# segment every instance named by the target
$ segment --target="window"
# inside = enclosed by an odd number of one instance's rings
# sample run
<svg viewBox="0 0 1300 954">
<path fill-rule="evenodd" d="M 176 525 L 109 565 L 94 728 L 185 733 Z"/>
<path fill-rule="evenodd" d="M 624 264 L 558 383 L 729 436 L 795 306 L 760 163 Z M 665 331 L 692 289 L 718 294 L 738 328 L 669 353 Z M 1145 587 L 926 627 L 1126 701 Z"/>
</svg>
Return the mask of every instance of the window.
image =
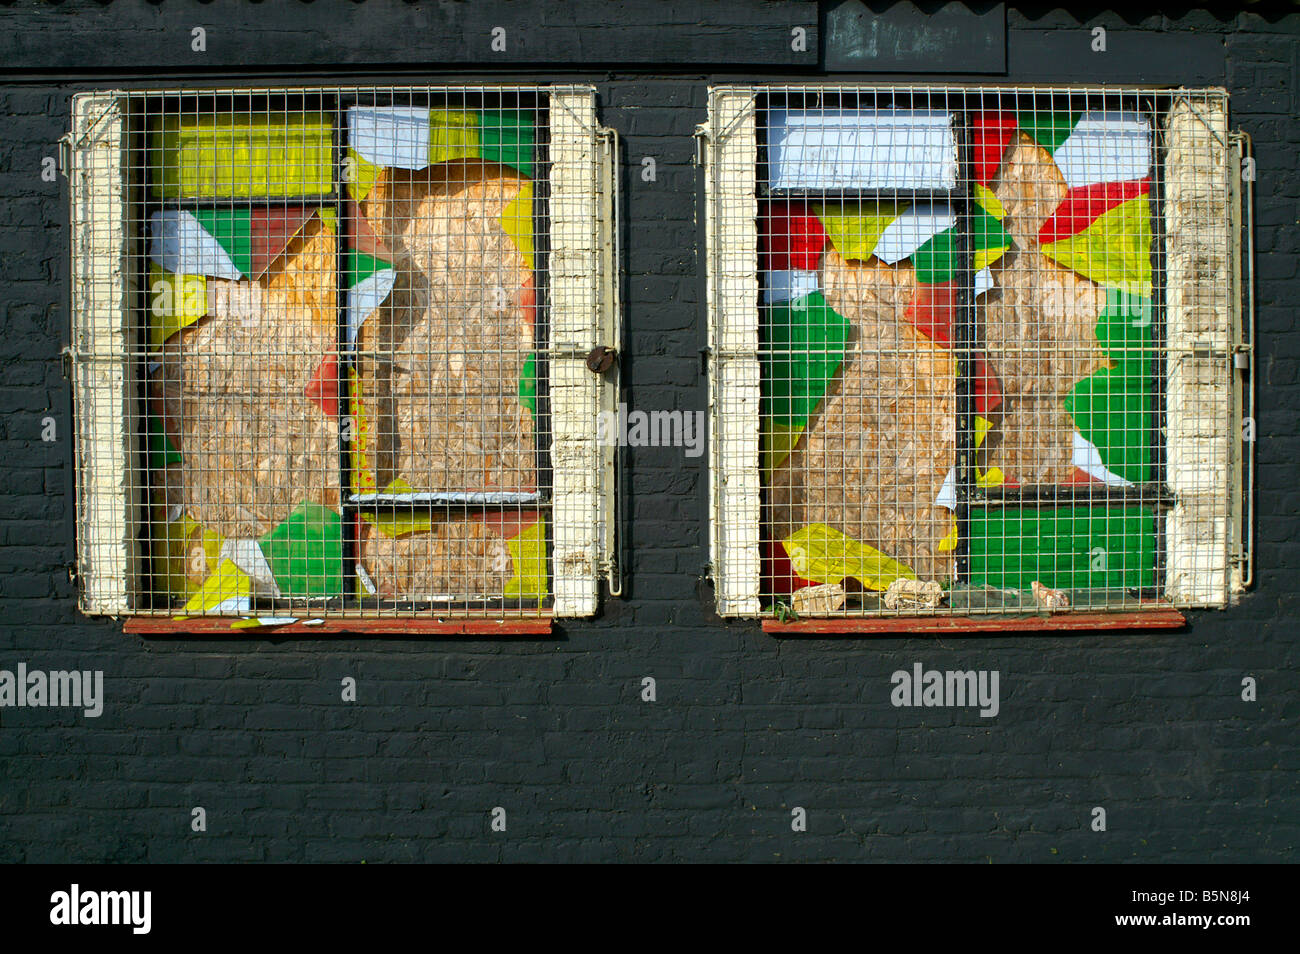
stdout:
<svg viewBox="0 0 1300 954">
<path fill-rule="evenodd" d="M 465 630 L 509 620 L 515 631 L 544 628 L 549 617 L 593 614 L 599 576 L 614 578 L 610 451 L 595 444 L 591 421 L 616 395 L 616 385 L 584 367 L 589 349 L 618 342 L 610 134 L 596 125 L 591 89 L 484 87 L 99 93 L 76 97 L 72 143 L 75 398 L 77 411 L 79 573 L 86 612 L 130 615 L 135 629 L 270 626 Z"/>
<path fill-rule="evenodd" d="M 768 629 L 890 628 L 1152 626 L 1180 624 L 1175 606 L 1225 605 L 1249 577 L 1248 468 L 1241 438 L 1250 350 L 1243 316 L 1237 167 L 1243 143 L 1228 135 L 1226 95 L 1219 91 L 807 86 L 714 89 L 706 137 L 713 427 L 711 553 L 720 614 L 766 616 Z"/>
</svg>

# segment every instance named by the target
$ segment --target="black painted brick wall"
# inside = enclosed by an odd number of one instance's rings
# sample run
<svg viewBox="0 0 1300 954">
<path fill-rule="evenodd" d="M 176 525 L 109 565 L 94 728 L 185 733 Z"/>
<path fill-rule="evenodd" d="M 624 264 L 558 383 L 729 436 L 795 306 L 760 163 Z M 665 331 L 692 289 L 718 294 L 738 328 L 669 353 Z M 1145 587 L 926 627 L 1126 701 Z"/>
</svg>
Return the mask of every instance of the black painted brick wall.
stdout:
<svg viewBox="0 0 1300 954">
<path fill-rule="evenodd" d="M 400 639 L 143 639 L 78 614 L 67 569 L 73 558 L 69 397 L 58 354 L 68 332 L 66 187 L 40 181 L 40 162 L 67 127 L 70 94 L 116 77 L 0 74 L 0 668 L 103 669 L 108 703 L 99 720 L 53 709 L 0 710 L 0 861 L 359 860 L 1270 860 L 1295 859 L 1300 833 L 1297 649 L 1300 410 L 1295 319 L 1300 183 L 1296 80 L 1298 17 L 1193 13 L 1182 17 L 1007 13 L 1009 80 L 1076 81 L 1092 70 L 1118 81 L 1154 72 L 1230 86 L 1234 123 L 1256 137 L 1260 336 L 1259 587 L 1235 610 L 1195 613 L 1183 633 L 813 640 L 765 638 L 755 622 L 724 623 L 713 615 L 701 574 L 706 555 L 704 460 L 654 448 L 629 451 L 631 558 L 626 595 L 592 622 L 564 623 L 553 639 L 507 641 Z M 720 74 L 670 67 L 585 75 L 568 66 L 562 75 L 597 82 L 603 119 L 625 137 L 628 394 L 634 407 L 704 409 L 698 174 L 690 162 L 709 81 L 816 75 L 814 71 Z M 1002 673 L 1001 715 L 983 720 L 972 710 L 893 709 L 889 673 L 918 661 L 935 668 L 992 668 Z M 1117 51 L 1097 67 L 1040 55 L 1043 49 L 1087 51 L 1092 24 L 1107 26 Z M 295 16 L 300 30 L 328 30 L 323 4 Z M 732 18 L 712 27 L 742 45 L 747 24 Z M 96 33 L 64 29 L 58 43 L 95 45 Z M 0 7 L 4 28 L 21 29 L 28 10 Z M 1259 679 L 1258 703 L 1239 700 L 1244 675 Z M 358 704 L 340 702 L 342 677 L 358 679 Z M 366 15 L 392 18 L 406 5 L 375 1 Z M 658 679 L 658 703 L 640 702 L 640 679 Z M 58 418 L 60 441 L 40 441 L 43 416 Z M 808 832 L 791 832 L 790 807 L 808 809 Z M 508 832 L 488 830 L 493 806 L 508 809 Z M 190 832 L 191 807 L 207 809 L 208 833 Z M 1089 830 L 1091 807 L 1107 808 L 1109 831 Z M 658 182 L 640 181 L 641 157 L 657 159 Z M 222 4 L 194 5 L 219 29 Z M 591 51 L 592 60 L 618 60 L 616 49 Z"/>
</svg>

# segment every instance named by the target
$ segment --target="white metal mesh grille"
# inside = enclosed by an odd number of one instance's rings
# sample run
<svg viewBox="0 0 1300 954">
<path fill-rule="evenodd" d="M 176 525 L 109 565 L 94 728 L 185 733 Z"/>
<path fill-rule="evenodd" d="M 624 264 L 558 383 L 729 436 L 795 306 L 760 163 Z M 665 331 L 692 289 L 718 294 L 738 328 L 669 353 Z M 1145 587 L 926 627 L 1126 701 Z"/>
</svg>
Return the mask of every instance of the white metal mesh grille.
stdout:
<svg viewBox="0 0 1300 954">
<path fill-rule="evenodd" d="M 85 369 L 96 347 L 120 359 L 123 377 L 78 375 L 78 407 L 123 405 L 127 452 L 117 463 L 139 569 L 122 568 L 131 612 L 160 615 L 233 615 L 268 620 L 298 616 L 540 615 L 549 612 L 557 585 L 550 556 L 555 523 L 592 525 L 592 512 L 557 514 L 552 451 L 552 221 L 597 230 L 596 127 L 568 122 L 568 193 L 552 208 L 551 97 L 542 87 L 394 88 L 120 93 L 109 100 L 120 119 L 120 160 L 73 143 L 81 182 L 121 190 L 125 325 L 117 341 L 93 332 L 74 344 L 74 360 Z M 568 288 L 563 320 L 595 337 L 600 305 L 593 238 L 565 263 Z M 598 461 L 595 452 L 564 457 L 562 481 L 590 483 Z M 116 249 L 87 239 L 76 255 L 114 259 Z M 79 226 L 92 231 L 105 225 L 91 209 Z M 87 447 L 99 424 L 83 419 Z M 115 468 L 97 451 L 94 466 Z"/>
<path fill-rule="evenodd" d="M 1127 89 L 1046 89 L 817 86 L 714 91 L 710 153 L 710 283 L 715 369 L 715 569 L 722 582 L 721 610 L 798 616 L 1125 610 L 1226 601 L 1233 308 L 1224 95 Z M 756 299 L 736 287 L 747 258 L 758 279 Z M 758 496 L 721 489 L 757 476 Z M 757 370 L 759 400 L 735 382 Z M 729 187 L 744 196 L 749 177 L 754 204 L 722 199 Z M 756 521 L 757 542 L 732 547 Z M 742 438 L 756 428 L 757 448 Z"/>
</svg>

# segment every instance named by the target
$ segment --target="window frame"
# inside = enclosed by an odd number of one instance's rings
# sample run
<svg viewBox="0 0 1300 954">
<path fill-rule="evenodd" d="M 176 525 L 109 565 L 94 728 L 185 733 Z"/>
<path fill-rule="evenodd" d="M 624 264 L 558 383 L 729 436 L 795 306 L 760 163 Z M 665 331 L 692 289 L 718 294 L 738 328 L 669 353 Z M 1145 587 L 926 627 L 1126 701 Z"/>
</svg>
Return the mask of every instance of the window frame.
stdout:
<svg viewBox="0 0 1300 954">
<path fill-rule="evenodd" d="M 1210 439 L 1215 459 L 1235 462 L 1234 478 L 1213 483 L 1220 497 L 1195 511 L 1197 502 L 1178 501 L 1176 489 L 1169 489 L 1169 514 L 1157 517 L 1157 537 L 1163 540 L 1171 525 L 1218 533 L 1225 559 L 1211 571 L 1219 580 L 1175 580 L 1178 567 L 1156 564 L 1158 598 L 1140 607 L 1107 608 L 1085 607 L 1065 612 L 1017 614 L 1004 611 L 907 610 L 835 613 L 791 622 L 763 606 L 759 551 L 765 507 L 758 463 L 760 318 L 757 224 L 760 200 L 765 200 L 763 125 L 767 96 L 779 91 L 786 101 L 885 93 L 905 96 L 949 94 L 978 102 L 980 97 L 1049 93 L 1152 97 L 1154 257 L 1173 263 L 1165 227 L 1177 219 L 1162 201 L 1169 190 L 1167 142 L 1177 104 L 1200 121 L 1200 132 L 1180 128 L 1184 167 L 1199 161 L 1223 172 L 1230 206 L 1239 200 L 1240 187 L 1230 162 L 1229 140 L 1242 154 L 1241 138 L 1227 136 L 1227 91 L 1116 87 L 1112 88 L 861 84 L 729 85 L 710 88 L 708 123 L 700 127 L 706 206 L 711 411 L 710 556 L 719 616 L 760 617 L 769 632 L 872 632 L 1165 627 L 1183 623 L 1179 607 L 1229 605 L 1243 588 L 1241 573 L 1229 572 L 1228 562 L 1250 564 L 1250 525 L 1239 517 L 1230 528 L 1222 513 L 1251 492 L 1239 475 L 1251 449 L 1228 435 L 1228 420 L 1241 403 L 1241 380 L 1229 372 L 1242 363 L 1224 357 L 1254 348 L 1242 326 L 1239 236 L 1224 229 L 1222 246 L 1231 265 L 1210 293 L 1223 292 L 1224 314 L 1206 361 L 1192 373 L 1213 377 L 1213 394 L 1225 412 Z M 1184 469 L 1197 441 L 1173 420 L 1196 427 L 1198 414 L 1178 411 L 1164 427 L 1169 379 L 1189 378 L 1180 364 L 1190 349 L 1184 333 L 1172 358 L 1156 344 L 1153 365 L 1153 481 L 1167 484 L 1170 463 L 1159 435 L 1171 432 L 1184 452 L 1179 459 Z M 1184 269 L 1172 275 L 1182 294 L 1207 294 Z M 1116 501 L 1115 488 L 1104 487 L 1081 495 L 1107 504 Z M 1153 288 L 1154 306 L 1162 316 L 1167 305 Z M 973 295 L 967 301 L 971 325 L 976 325 Z M 957 122 L 957 135 L 963 138 L 969 124 Z M 1077 490 L 1057 491 L 1075 499 Z"/>
<path fill-rule="evenodd" d="M 132 396 L 144 401 L 143 348 L 131 340 L 147 283 L 135 273 L 144 209 L 176 206 L 147 198 L 130 172 L 135 139 L 147 135 L 139 104 L 200 97 L 307 97 L 332 117 L 333 202 L 342 203 L 341 166 L 350 103 L 447 98 L 484 102 L 490 97 L 533 97 L 545 120 L 538 155 L 547 171 L 542 180 L 538 254 L 562 262 L 562 275 L 539 266 L 538 314 L 534 332 L 539 368 L 538 424 L 534 429 L 540 508 L 548 517 L 549 606 L 512 608 L 499 603 L 480 611 L 462 604 L 381 604 L 327 609 L 316 605 L 273 611 L 296 621 L 276 625 L 277 631 L 322 633 L 335 631 L 532 633 L 549 631 L 552 619 L 595 614 L 602 577 L 616 590 L 619 571 L 614 548 L 615 487 L 609 450 L 596 445 L 590 424 L 598 407 L 617 402 L 617 375 L 593 376 L 583 361 L 590 348 L 618 343 L 621 331 L 612 164 L 617 147 L 613 132 L 597 125 L 594 87 L 501 84 L 492 86 L 332 86 L 103 90 L 74 96 L 68 145 L 72 235 L 72 342 L 70 346 L 74 397 L 79 605 L 84 614 L 125 617 L 128 632 L 227 632 L 237 623 L 257 625 L 257 617 L 214 614 L 178 619 L 175 608 L 149 609 L 140 588 L 148 564 L 141 482 L 131 477 L 146 471 L 140 421 Z M 340 514 L 360 512 L 349 478 L 346 441 L 339 439 Z M 340 235 L 335 291 L 341 336 L 345 334 L 346 276 L 341 270 L 345 243 Z M 344 534 L 345 565 L 355 562 L 351 535 Z M 309 197 L 294 202 L 322 206 L 327 200 Z M 543 413 L 558 426 L 545 428 Z"/>
</svg>

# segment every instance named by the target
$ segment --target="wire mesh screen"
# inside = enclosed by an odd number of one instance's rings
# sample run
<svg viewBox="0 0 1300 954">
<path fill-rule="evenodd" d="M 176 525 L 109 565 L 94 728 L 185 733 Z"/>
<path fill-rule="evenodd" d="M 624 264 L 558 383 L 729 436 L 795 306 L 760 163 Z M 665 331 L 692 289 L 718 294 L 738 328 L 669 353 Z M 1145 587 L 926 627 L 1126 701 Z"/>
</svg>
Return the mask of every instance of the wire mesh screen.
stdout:
<svg viewBox="0 0 1300 954">
<path fill-rule="evenodd" d="M 1166 552 L 1162 516 L 1177 502 L 1166 478 L 1166 374 L 1183 356 L 1167 342 L 1161 197 L 1164 121 L 1172 95 L 1149 91 L 803 87 L 768 88 L 756 99 L 760 411 L 760 602 L 764 611 L 784 615 L 1139 609 L 1160 605 Z M 1178 241 L 1229 254 L 1214 214 L 1184 219 Z M 1217 195 L 1224 182 L 1222 155 L 1203 157 L 1202 187 Z M 1180 493 L 1223 493 L 1209 482 L 1183 473 Z M 1227 295 L 1208 319 L 1226 329 Z M 1205 419 L 1226 419 L 1226 405 L 1203 408 Z M 744 208 L 720 206 L 721 228 Z"/>
<path fill-rule="evenodd" d="M 141 501 L 142 575 L 136 586 L 139 611 L 171 615 L 280 616 L 541 613 L 548 605 L 549 426 L 547 396 L 548 102 L 538 89 L 391 88 L 269 92 L 141 93 L 126 96 L 129 267 L 138 283 L 129 332 L 141 387 L 130 406 L 143 445 L 129 478 Z"/>
</svg>

